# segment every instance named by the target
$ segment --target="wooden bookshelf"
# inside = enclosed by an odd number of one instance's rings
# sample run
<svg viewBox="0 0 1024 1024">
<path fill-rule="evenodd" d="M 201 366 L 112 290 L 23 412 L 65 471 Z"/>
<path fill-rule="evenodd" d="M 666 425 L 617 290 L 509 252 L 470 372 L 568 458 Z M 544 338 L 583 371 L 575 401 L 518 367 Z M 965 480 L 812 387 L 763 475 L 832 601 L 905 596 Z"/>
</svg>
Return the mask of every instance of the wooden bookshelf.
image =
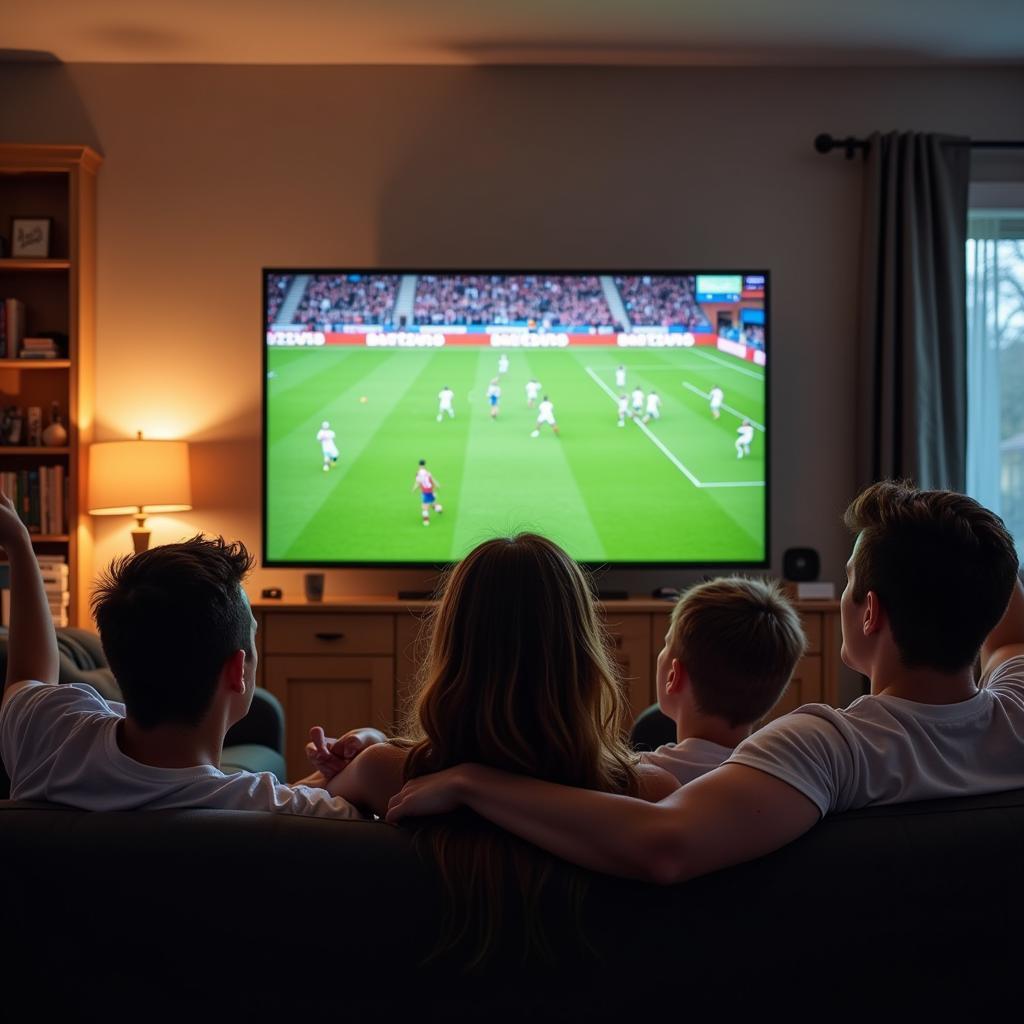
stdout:
<svg viewBox="0 0 1024 1024">
<path fill-rule="evenodd" d="M 87 589 L 91 563 L 91 525 L 85 512 L 86 455 L 92 436 L 94 382 L 93 367 L 96 221 L 96 176 L 103 160 L 93 149 L 82 146 L 0 144 L 0 233 L 8 235 L 14 217 L 50 217 L 50 250 L 48 258 L 0 258 L 0 299 L 17 298 L 24 303 L 27 336 L 56 333 L 67 336 L 67 353 L 56 359 L 21 359 L 12 351 L 0 360 L 0 407 L 41 407 L 43 428 L 49 423 L 50 404 L 56 401 L 69 436 L 66 446 L 0 445 L 0 472 L 38 472 L 40 467 L 64 466 L 67 488 L 63 529 L 31 536 L 41 554 L 65 556 L 69 564 L 70 622 L 76 625 L 86 624 L 88 613 Z"/>
</svg>

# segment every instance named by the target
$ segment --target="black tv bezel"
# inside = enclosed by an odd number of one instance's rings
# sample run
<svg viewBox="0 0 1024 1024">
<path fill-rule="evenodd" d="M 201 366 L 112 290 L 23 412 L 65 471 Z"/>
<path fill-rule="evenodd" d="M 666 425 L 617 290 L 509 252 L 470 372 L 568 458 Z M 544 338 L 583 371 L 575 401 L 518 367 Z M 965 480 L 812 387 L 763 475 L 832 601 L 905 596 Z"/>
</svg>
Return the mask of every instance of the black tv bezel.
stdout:
<svg viewBox="0 0 1024 1024">
<path fill-rule="evenodd" d="M 387 267 L 262 267 L 262 295 L 260 319 L 261 374 L 261 565 L 266 568 L 431 570 L 439 573 L 456 563 L 434 561 L 282 560 L 268 558 L 267 471 L 267 354 L 266 334 L 267 287 L 269 275 L 288 274 L 334 275 L 341 274 L 435 275 L 452 274 L 498 275 L 511 274 L 658 276 L 764 275 L 765 283 L 764 299 L 766 354 L 772 337 L 770 271 L 759 269 L 659 269 L 495 268 Z M 682 571 L 716 569 L 732 570 L 769 568 L 771 563 L 771 360 L 765 360 L 765 421 L 764 558 L 760 560 L 665 561 L 583 561 L 579 563 L 592 572 L 627 570 L 671 570 Z"/>
</svg>

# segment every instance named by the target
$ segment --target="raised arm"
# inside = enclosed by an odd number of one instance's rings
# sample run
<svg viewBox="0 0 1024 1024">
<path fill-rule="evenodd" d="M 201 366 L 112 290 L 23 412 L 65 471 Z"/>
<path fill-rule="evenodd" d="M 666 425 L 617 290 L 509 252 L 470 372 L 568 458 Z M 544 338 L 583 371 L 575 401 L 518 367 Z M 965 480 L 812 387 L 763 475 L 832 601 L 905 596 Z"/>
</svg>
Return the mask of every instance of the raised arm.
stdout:
<svg viewBox="0 0 1024 1024">
<path fill-rule="evenodd" d="M 6 551 L 9 563 L 11 592 L 7 674 L 3 698 L 5 703 L 18 687 L 12 685 L 23 681 L 34 680 L 46 683 L 57 683 L 59 673 L 59 659 L 54 628 L 38 565 L 27 529 L 20 519 L 9 497 L 0 491 L 0 543 Z"/>
<path fill-rule="evenodd" d="M 1005 612 L 983 643 L 981 651 L 981 668 L 983 676 L 1011 657 L 1024 654 L 1024 586 L 1018 576 Z"/>
<path fill-rule="evenodd" d="M 767 854 L 798 837 L 816 823 L 820 815 L 816 806 L 791 786 L 755 769 L 730 763 L 679 789 L 655 805 L 630 797 L 570 788 L 470 764 L 409 782 L 390 804 L 387 819 L 396 822 L 406 817 L 445 813 L 464 805 L 501 827 L 566 860 L 596 871 L 665 884 L 674 883 Z"/>
</svg>

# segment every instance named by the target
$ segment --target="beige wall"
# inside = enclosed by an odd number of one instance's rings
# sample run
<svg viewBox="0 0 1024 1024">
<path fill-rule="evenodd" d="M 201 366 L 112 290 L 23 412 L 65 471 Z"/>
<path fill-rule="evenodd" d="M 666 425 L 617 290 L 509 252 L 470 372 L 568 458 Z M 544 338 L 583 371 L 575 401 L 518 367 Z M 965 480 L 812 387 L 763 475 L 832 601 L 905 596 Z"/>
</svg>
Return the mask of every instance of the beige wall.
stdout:
<svg viewBox="0 0 1024 1024">
<path fill-rule="evenodd" d="M 858 163 L 815 155 L 810 142 L 818 131 L 864 134 L 874 129 L 944 130 L 979 137 L 1024 137 L 1024 70 L 746 70 L 274 68 L 0 65 L 0 140 L 91 143 L 106 156 L 100 177 L 97 387 L 97 438 L 127 437 L 140 427 L 150 436 L 184 436 L 195 442 L 195 512 L 152 520 L 156 543 L 199 529 L 239 537 L 260 549 L 260 268 L 265 265 L 327 265 L 768 266 L 773 274 L 771 423 L 773 566 L 788 545 L 812 545 L 823 552 L 825 578 L 840 579 L 847 546 L 838 517 L 854 489 L 856 287 L 860 175 Z M 384 592 L 427 583 L 423 574 L 337 572 L 329 577 L 328 593 Z M 97 566 L 127 545 L 128 520 L 97 522 Z M 640 592 L 684 577 L 622 572 L 605 581 Z M 300 571 L 259 570 L 254 583 L 301 590 Z"/>
</svg>

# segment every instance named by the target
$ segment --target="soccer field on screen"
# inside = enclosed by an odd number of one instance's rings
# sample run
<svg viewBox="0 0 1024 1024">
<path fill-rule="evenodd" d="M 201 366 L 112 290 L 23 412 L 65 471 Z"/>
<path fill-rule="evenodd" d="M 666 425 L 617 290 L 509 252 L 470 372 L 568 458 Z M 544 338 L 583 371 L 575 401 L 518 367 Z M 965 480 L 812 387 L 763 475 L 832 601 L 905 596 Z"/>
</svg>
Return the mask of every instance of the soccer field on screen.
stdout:
<svg viewBox="0 0 1024 1024">
<path fill-rule="evenodd" d="M 765 392 L 763 368 L 708 347 L 664 350 L 595 346 L 507 351 L 510 367 L 501 377 L 500 414 L 492 420 L 486 392 L 497 372 L 500 350 L 489 346 L 406 349 L 329 345 L 317 348 L 267 348 L 266 557 L 269 562 L 454 562 L 487 537 L 529 529 L 550 536 L 579 560 L 590 562 L 759 562 L 765 558 Z M 644 426 L 630 418 L 619 428 L 615 371 L 620 363 L 627 368 L 627 394 L 637 385 L 662 397 L 661 417 Z M 424 527 L 414 481 L 420 458 L 434 477 L 442 510 Z M 533 377 L 553 404 L 560 434 L 543 425 L 535 438 L 537 406 L 527 407 L 526 382 Z M 317 433 L 325 419 L 335 431 L 339 460 L 325 473 Z M 735 443 L 743 417 L 755 427 L 749 455 L 738 459 Z M 445 385 L 454 391 L 454 417 L 438 419 L 438 394 Z M 714 385 L 725 391 L 721 417 L 714 420 L 707 396 Z"/>
</svg>

